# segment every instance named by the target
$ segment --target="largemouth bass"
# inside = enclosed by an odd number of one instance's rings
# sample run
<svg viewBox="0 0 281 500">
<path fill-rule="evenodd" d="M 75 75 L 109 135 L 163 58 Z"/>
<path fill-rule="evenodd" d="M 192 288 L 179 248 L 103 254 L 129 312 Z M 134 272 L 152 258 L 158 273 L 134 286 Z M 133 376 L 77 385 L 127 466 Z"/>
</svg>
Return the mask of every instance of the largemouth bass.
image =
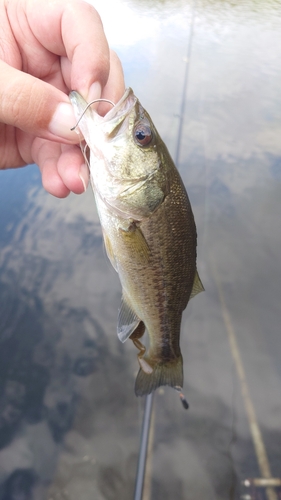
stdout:
<svg viewBox="0 0 281 500">
<path fill-rule="evenodd" d="M 196 269 L 196 228 L 190 203 L 183 183 L 167 149 L 148 114 L 143 108 L 130 87 L 117 104 L 102 118 L 90 107 L 85 111 L 88 103 L 75 91 L 70 96 L 81 132 L 90 150 L 90 176 L 102 228 L 104 241 L 107 254 L 120 279 L 122 287 L 122 303 L 119 311 L 117 331 L 119 339 L 124 343 L 129 337 L 139 350 L 138 358 L 140 367 L 135 384 L 135 392 L 137 396 L 148 394 L 160 386 L 168 385 L 179 390 L 183 387 L 183 362 L 179 342 L 182 313 L 191 297 L 204 290 Z M 150 342 L 148 353 L 140 340 L 146 328 Z"/>
</svg>

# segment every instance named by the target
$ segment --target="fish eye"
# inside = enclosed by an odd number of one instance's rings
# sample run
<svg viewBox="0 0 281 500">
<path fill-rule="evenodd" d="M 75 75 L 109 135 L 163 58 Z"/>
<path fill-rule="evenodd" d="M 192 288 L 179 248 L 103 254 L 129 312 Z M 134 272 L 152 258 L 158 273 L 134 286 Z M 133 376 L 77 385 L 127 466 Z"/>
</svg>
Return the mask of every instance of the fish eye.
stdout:
<svg viewBox="0 0 281 500">
<path fill-rule="evenodd" d="M 151 129 L 148 125 L 143 124 L 139 124 L 135 127 L 134 132 L 134 139 L 137 144 L 141 146 L 146 146 L 151 142 L 153 135 Z"/>
</svg>

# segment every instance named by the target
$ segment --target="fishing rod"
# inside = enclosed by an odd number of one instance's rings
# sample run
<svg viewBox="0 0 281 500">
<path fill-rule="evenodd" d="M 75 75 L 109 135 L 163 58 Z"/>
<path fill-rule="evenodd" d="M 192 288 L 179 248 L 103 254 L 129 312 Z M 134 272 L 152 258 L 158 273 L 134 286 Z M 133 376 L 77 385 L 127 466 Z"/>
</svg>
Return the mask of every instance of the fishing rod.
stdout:
<svg viewBox="0 0 281 500">
<path fill-rule="evenodd" d="M 136 477 L 135 486 L 134 500 L 142 500 L 143 490 L 145 475 L 148 444 L 149 438 L 151 418 L 153 404 L 154 392 L 146 396 L 145 403 L 141 434 L 139 455 L 137 469 Z"/>
</svg>

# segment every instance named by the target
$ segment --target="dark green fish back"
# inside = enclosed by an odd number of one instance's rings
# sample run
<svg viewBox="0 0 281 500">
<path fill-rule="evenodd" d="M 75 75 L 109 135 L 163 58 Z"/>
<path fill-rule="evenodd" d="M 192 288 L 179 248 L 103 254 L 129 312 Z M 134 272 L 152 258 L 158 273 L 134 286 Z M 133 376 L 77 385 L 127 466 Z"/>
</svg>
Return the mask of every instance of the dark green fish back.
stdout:
<svg viewBox="0 0 281 500">
<path fill-rule="evenodd" d="M 182 358 L 179 344 L 181 317 L 191 295 L 196 271 L 196 229 L 193 214 L 185 188 L 177 170 L 174 166 L 169 172 L 169 193 L 163 202 L 152 216 L 142 221 L 140 227 L 152 254 L 149 272 L 145 271 L 145 283 L 141 276 L 141 272 L 138 276 L 140 286 L 146 286 L 157 310 L 158 320 L 150 323 L 144 320 L 150 337 L 150 350 L 145 359 L 153 368 L 153 373 L 147 374 L 140 370 L 136 380 L 135 391 L 137 395 L 148 394 L 160 386 L 167 385 L 174 387 L 183 385 L 183 375 Z"/>
</svg>

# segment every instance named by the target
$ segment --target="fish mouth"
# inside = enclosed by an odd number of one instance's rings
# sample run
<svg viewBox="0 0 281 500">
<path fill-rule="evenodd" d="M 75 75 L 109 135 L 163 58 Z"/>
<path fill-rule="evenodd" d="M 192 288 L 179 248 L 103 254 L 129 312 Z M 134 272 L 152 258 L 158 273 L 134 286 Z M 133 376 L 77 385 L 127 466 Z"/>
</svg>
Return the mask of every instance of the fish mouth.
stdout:
<svg viewBox="0 0 281 500">
<path fill-rule="evenodd" d="M 127 118 L 131 113 L 135 106 L 138 100 L 134 94 L 133 90 L 129 87 L 125 91 L 121 98 L 105 116 L 99 115 L 96 110 L 90 108 L 90 103 L 87 103 L 83 97 L 76 91 L 73 91 L 69 94 L 70 100 L 74 108 L 74 112 L 78 121 L 75 127 L 79 124 L 79 128 L 90 149 L 95 149 L 100 141 L 101 145 L 105 139 L 113 138 L 117 132 L 121 134 L 126 129 L 127 123 Z"/>
<path fill-rule="evenodd" d="M 101 126 L 105 133 L 110 133 L 110 129 L 114 127 L 116 123 L 121 123 L 130 113 L 138 100 L 134 94 L 133 90 L 129 87 L 125 91 L 120 100 L 103 116 L 99 115 L 97 111 L 90 108 L 90 104 L 76 91 L 70 91 L 69 97 L 74 109 L 75 114 L 78 121 L 75 127 L 79 124 L 80 129 L 86 140 L 89 135 L 88 125 L 86 125 L 89 120 L 98 127 Z M 95 100 L 99 102 L 99 99 Z"/>
<path fill-rule="evenodd" d="M 105 123 L 117 118 L 128 115 L 135 105 L 137 101 L 137 99 L 133 92 L 133 91 L 130 87 L 125 90 L 125 92 L 121 98 L 115 105 L 103 118 L 102 116 L 102 122 Z"/>
</svg>

